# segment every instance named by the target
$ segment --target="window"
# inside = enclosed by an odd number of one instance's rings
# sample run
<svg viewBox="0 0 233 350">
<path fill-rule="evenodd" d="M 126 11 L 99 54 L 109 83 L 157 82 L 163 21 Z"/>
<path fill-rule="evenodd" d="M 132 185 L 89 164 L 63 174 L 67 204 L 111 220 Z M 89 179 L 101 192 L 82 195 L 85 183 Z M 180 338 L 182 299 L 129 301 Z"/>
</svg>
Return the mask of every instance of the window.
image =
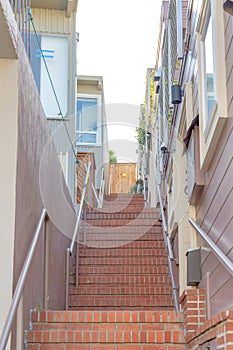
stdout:
<svg viewBox="0 0 233 350">
<path fill-rule="evenodd" d="M 90 144 L 90 145 L 99 143 L 98 136 L 98 97 L 78 97 L 77 102 L 77 108 L 76 131 L 76 143 L 85 144 Z"/>
<path fill-rule="evenodd" d="M 198 65 L 198 85 L 199 105 L 200 127 L 200 137 L 201 167 L 206 168 L 209 166 L 215 151 L 218 141 L 219 136 L 224 126 L 227 115 L 226 75 L 225 62 L 224 20 L 222 3 L 218 0 L 203 0 L 197 27 Z"/>
<path fill-rule="evenodd" d="M 202 39 L 202 43 L 204 51 L 204 52 L 203 56 L 205 60 L 204 69 L 205 69 L 204 76 L 204 80 L 205 102 L 206 107 L 205 116 L 205 122 L 207 122 L 208 118 L 213 114 L 213 110 L 215 103 L 214 82 L 215 84 L 214 77 L 214 72 L 213 65 L 214 67 L 213 58 L 213 37 L 212 32 L 213 28 L 212 23 L 212 16 L 208 16 L 207 26 Z"/>
<path fill-rule="evenodd" d="M 48 35 L 40 34 L 38 37 L 39 42 L 42 49 L 43 55 L 46 61 L 47 65 L 62 112 L 64 117 L 67 113 L 68 80 L 68 37 L 60 35 Z M 46 115 L 49 118 L 59 118 L 59 110 L 49 78 L 42 56 L 35 34 L 31 34 L 30 41 L 31 39 L 30 61 L 37 86 Z"/>
</svg>

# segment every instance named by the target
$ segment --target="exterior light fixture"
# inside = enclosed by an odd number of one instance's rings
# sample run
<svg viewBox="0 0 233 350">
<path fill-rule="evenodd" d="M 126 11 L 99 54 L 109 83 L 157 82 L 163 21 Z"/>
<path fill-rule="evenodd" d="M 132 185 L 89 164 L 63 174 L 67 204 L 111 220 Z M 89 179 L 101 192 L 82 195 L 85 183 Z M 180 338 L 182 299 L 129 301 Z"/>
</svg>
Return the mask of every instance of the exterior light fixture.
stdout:
<svg viewBox="0 0 233 350">
<path fill-rule="evenodd" d="M 158 82 L 160 80 L 161 76 L 161 66 L 156 72 L 154 76 L 154 82 Z"/>
<path fill-rule="evenodd" d="M 165 142 L 162 142 L 161 147 L 160 148 L 162 153 L 168 153 L 168 150 L 166 145 Z"/>
<path fill-rule="evenodd" d="M 182 97 L 184 94 L 184 93 L 181 89 L 181 85 L 172 85 L 171 90 L 171 96 L 172 104 L 180 104 L 182 101 Z"/>
<path fill-rule="evenodd" d="M 231 15 L 233 15 L 233 1 L 231 0 L 225 0 L 223 6 L 224 11 L 225 11 Z"/>
</svg>

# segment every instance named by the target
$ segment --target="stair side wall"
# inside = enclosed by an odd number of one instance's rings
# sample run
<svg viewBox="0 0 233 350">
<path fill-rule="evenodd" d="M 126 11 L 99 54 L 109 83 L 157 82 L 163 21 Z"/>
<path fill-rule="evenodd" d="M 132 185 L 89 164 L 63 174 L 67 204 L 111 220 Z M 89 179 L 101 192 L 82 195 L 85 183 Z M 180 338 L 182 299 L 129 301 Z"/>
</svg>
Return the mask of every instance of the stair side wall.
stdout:
<svg viewBox="0 0 233 350">
<path fill-rule="evenodd" d="M 46 229 L 48 236 L 48 260 L 47 291 L 45 280 L 46 276 L 44 266 L 46 249 L 44 236 L 45 226 L 42 231 L 29 273 L 14 326 L 11 348 L 19 350 L 23 349 L 23 330 L 29 326 L 29 309 L 43 309 L 46 303 L 52 309 L 63 309 L 65 304 L 65 261 L 66 249 L 70 242 L 69 237 L 72 235 L 75 221 L 75 214 L 73 206 L 51 136 L 50 131 L 40 100 L 32 72 L 15 19 L 8 1 L 0 0 L 0 9 L 4 8 L 3 16 L 15 53 L 15 60 L 17 77 L 14 88 L 17 92 L 18 104 L 15 114 L 15 118 L 17 126 L 17 134 L 15 138 L 16 145 L 15 184 L 14 189 L 15 211 L 11 223 L 14 227 L 13 233 L 5 232 L 14 243 L 14 252 L 10 252 L 6 245 L 0 245 L 0 256 L 2 257 L 2 250 L 11 255 L 12 261 L 11 267 L 6 260 L 2 262 L 6 270 L 13 270 L 13 274 L 10 289 L 2 281 L 1 290 L 8 288 L 8 297 L 13 293 L 43 207 L 47 207 L 49 218 Z M 10 143 L 10 132 L 5 132 Z M 5 147 L 3 151 L 8 153 L 10 149 Z M 9 119 L 8 129 L 11 124 Z M 9 278 L 12 272 L 8 272 Z M 3 318 L 7 317 L 4 312 Z"/>
</svg>

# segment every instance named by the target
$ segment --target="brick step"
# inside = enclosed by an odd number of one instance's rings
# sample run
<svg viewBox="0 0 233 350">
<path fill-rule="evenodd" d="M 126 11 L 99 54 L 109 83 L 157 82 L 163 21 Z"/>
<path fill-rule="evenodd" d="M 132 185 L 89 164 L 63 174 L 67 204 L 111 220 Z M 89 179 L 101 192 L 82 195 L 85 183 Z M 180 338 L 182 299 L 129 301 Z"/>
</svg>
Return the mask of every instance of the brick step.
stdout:
<svg viewBox="0 0 233 350">
<path fill-rule="evenodd" d="M 156 266 L 150 265 L 146 265 L 140 266 L 142 265 L 121 266 L 122 265 L 114 266 L 108 266 L 104 265 L 94 266 L 85 265 L 79 266 L 79 273 L 84 275 L 91 274 L 95 275 L 97 274 L 116 275 L 120 276 L 130 274 L 134 274 L 135 276 L 138 274 L 146 275 L 155 274 L 162 274 L 162 273 L 166 274 L 168 273 L 168 269 L 167 264 L 165 265 Z M 73 267 L 72 271 L 75 275 L 75 267 Z"/>
<path fill-rule="evenodd" d="M 142 225 L 138 226 L 128 225 L 124 226 L 112 227 L 105 227 L 89 225 L 85 225 L 87 234 L 88 233 L 97 233 L 95 234 L 102 233 L 108 234 L 110 235 L 114 233 L 115 234 L 134 234 L 136 238 L 136 234 L 139 237 L 145 236 L 149 234 L 154 234 L 154 235 L 158 234 L 162 234 L 162 232 L 161 223 L 160 223 L 156 221 L 154 225 L 152 226 L 145 225 L 145 226 Z M 80 233 L 84 232 L 83 231 L 83 223 L 82 221 L 80 229 Z"/>
<path fill-rule="evenodd" d="M 106 233 L 102 232 L 104 233 L 87 233 L 86 236 L 86 242 L 96 242 L 100 241 L 107 242 L 121 242 L 125 245 L 128 244 L 134 244 L 138 242 L 142 242 L 143 245 L 146 242 L 152 243 L 158 241 L 163 241 L 164 243 L 163 236 L 163 235 L 159 233 L 150 233 L 145 235 L 141 235 L 137 233 Z M 83 239 L 83 235 L 81 232 L 79 240 Z"/>
<path fill-rule="evenodd" d="M 160 226 L 161 224 L 158 220 L 157 218 L 138 218 L 126 219 L 122 219 L 118 218 L 120 219 L 101 219 L 103 220 L 95 219 L 97 220 L 92 219 L 88 219 L 86 220 L 86 224 L 90 226 L 99 226 L 103 227 L 110 226 L 125 226 L 130 225 L 131 227 L 138 226 L 140 229 L 140 226 L 149 226 L 151 227 L 155 225 Z"/>
<path fill-rule="evenodd" d="M 131 206 L 131 207 L 135 206 L 139 206 L 143 208 L 145 208 L 145 204 L 144 200 L 138 199 L 130 199 L 118 198 L 114 198 L 110 200 L 104 200 L 103 203 L 103 208 L 110 206 L 125 206 L 123 207 Z"/>
<path fill-rule="evenodd" d="M 94 212 L 96 213 L 87 212 L 85 217 L 86 217 L 87 220 L 124 220 L 141 219 L 157 219 L 159 218 L 159 214 L 154 212 L 148 212 L 144 211 L 136 212 L 135 211 L 133 212 L 121 213 L 123 212 L 117 213 L 111 212 L 107 211 L 109 212 Z"/>
<path fill-rule="evenodd" d="M 118 204 L 119 205 L 114 205 L 108 204 L 106 207 L 100 208 L 87 207 L 86 212 L 89 213 L 95 214 L 104 213 L 118 213 L 122 214 L 129 213 L 141 213 L 142 211 L 145 213 L 150 213 L 159 214 L 159 212 L 157 208 L 147 208 L 143 206 L 139 206 L 133 205 L 135 206 L 130 205 L 125 207 Z"/>
<path fill-rule="evenodd" d="M 118 197 L 112 198 L 114 197 L 106 199 L 104 199 L 103 202 L 103 206 L 105 206 L 109 204 L 112 205 L 120 205 L 118 204 L 125 205 L 129 205 L 131 206 L 136 205 L 145 207 L 145 203 L 144 199 L 138 198 L 134 198 L 126 197 L 128 198 Z"/>
<path fill-rule="evenodd" d="M 84 307 L 88 308 L 92 307 L 125 307 L 126 309 L 129 307 L 149 307 L 155 309 L 156 307 L 163 308 L 172 308 L 174 304 L 171 296 L 162 295 L 160 296 L 153 296 L 155 295 L 147 296 L 132 295 L 128 296 L 124 295 L 114 296 L 109 295 L 101 296 L 86 295 L 84 296 L 70 295 L 69 304 L 71 308 L 78 307 Z"/>
<path fill-rule="evenodd" d="M 120 203 L 124 203 L 132 205 L 133 204 L 139 204 L 145 206 L 145 203 L 144 198 L 140 197 L 140 198 L 128 196 L 124 197 L 122 196 L 113 196 L 109 197 L 105 197 L 103 201 L 103 205 L 107 204 L 105 203 L 110 203 L 116 205 L 114 204 Z"/>
<path fill-rule="evenodd" d="M 36 324 L 53 323 L 63 323 L 67 324 L 84 323 L 107 323 L 105 322 L 114 323 L 140 323 L 159 323 L 161 327 L 165 327 L 168 331 L 173 324 L 178 323 L 182 323 L 183 318 L 182 313 L 173 311 L 161 311 L 151 310 L 146 312 L 142 311 L 135 310 L 131 311 L 126 310 L 122 311 L 98 311 L 94 310 L 88 311 L 44 311 L 37 311 L 31 310 L 31 321 L 33 329 Z"/>
<path fill-rule="evenodd" d="M 140 266 L 145 267 L 143 266 L 160 265 L 167 265 L 167 259 L 164 255 L 160 257 L 108 257 L 84 257 L 80 259 L 80 265 L 88 265 L 93 266 L 104 265 L 108 267 L 112 265 L 116 266 L 117 265 L 123 265 Z"/>
<path fill-rule="evenodd" d="M 72 343 L 54 344 L 47 344 L 47 343 L 42 345 L 38 344 L 27 344 L 27 350 L 186 350 L 186 345 L 168 344 L 159 344 L 157 345 L 145 343 L 143 345 L 142 343 L 136 344 L 137 343 L 129 344 L 130 343 L 124 344 L 101 343 L 101 340 L 100 343 L 89 344 L 77 343 L 76 342 L 74 346 Z"/>
<path fill-rule="evenodd" d="M 172 331 L 173 330 L 166 331 L 153 329 L 154 327 L 148 330 L 142 323 L 142 329 L 138 329 L 138 327 L 133 327 L 132 331 L 129 327 L 121 327 L 116 330 L 117 325 L 102 324 L 101 327 L 92 327 L 91 329 L 63 330 L 44 330 L 43 332 L 35 330 L 28 331 L 26 338 L 28 343 L 37 343 L 46 344 L 50 343 L 57 344 L 61 343 L 65 344 L 69 343 L 82 344 L 109 344 L 130 344 L 134 343 L 157 344 L 169 344 L 167 343 L 177 344 L 184 343 L 183 337 L 183 333 L 181 329 Z M 61 349 L 60 347 L 55 349 Z"/>
<path fill-rule="evenodd" d="M 30 350 L 87 350 L 145 350 L 185 350 L 184 335 L 182 329 L 182 315 L 171 310 L 146 310 L 129 310 L 125 311 L 119 310 L 106 310 L 102 311 L 94 310 L 81 310 L 73 311 L 51 311 L 31 312 L 31 329 L 25 332 L 26 348 Z"/>
<path fill-rule="evenodd" d="M 172 289 L 170 284 L 164 285 L 142 285 L 138 284 L 132 285 L 117 285 L 111 284 L 105 285 L 101 284 L 91 285 L 87 284 L 83 284 L 77 288 L 73 286 L 70 286 L 69 291 L 70 296 L 73 295 L 112 295 L 110 296 L 121 295 L 119 296 L 128 295 L 170 295 L 170 297 L 172 293 Z"/>
<path fill-rule="evenodd" d="M 170 279 L 169 275 L 164 273 L 165 274 L 157 275 L 152 274 L 150 275 L 117 275 L 119 274 L 111 275 L 105 274 L 104 276 L 103 274 L 97 275 L 96 274 L 90 275 L 86 274 L 79 277 L 79 285 L 85 284 L 89 284 L 91 289 L 92 288 L 92 284 L 102 283 L 104 284 L 108 283 L 109 285 L 110 283 L 117 284 L 122 284 L 124 285 L 137 283 L 138 284 L 149 284 L 147 285 L 156 284 L 168 284 L 170 283 Z"/>
<path fill-rule="evenodd" d="M 145 201 L 140 199 L 136 200 L 132 199 L 133 200 L 128 199 L 116 198 L 115 199 L 109 200 L 103 200 L 103 204 L 102 206 L 103 208 L 111 206 L 116 208 L 121 206 L 122 207 L 136 207 L 146 208 L 145 205 Z"/>
<path fill-rule="evenodd" d="M 124 250 L 131 249 L 164 249 L 164 241 L 161 235 L 161 240 L 157 240 L 151 241 L 150 240 L 146 241 L 139 240 L 130 242 L 128 244 L 127 240 L 126 242 L 122 241 L 123 243 L 124 244 L 120 247 L 116 248 L 108 248 L 103 247 L 102 249 L 105 251 L 107 251 L 109 249 L 126 249 Z M 80 246 L 80 251 L 85 250 L 92 249 L 94 250 L 95 248 L 83 245 L 82 243 Z M 108 241 L 104 241 L 105 243 L 110 242 Z M 93 242 L 97 242 L 98 241 L 93 240 Z M 92 242 L 88 240 L 88 243 Z"/>
<path fill-rule="evenodd" d="M 106 232 L 105 234 L 105 228 L 102 233 L 97 232 L 95 233 L 86 233 L 86 246 L 90 245 L 91 242 L 96 242 L 94 243 L 101 242 L 110 242 L 114 243 L 118 246 L 119 245 L 124 245 L 133 243 L 136 241 L 152 241 L 148 238 L 153 238 L 154 236 L 154 241 L 163 241 L 163 236 L 159 234 L 157 234 L 153 236 L 144 237 L 144 235 L 134 232 L 136 233 L 117 233 L 111 232 L 113 233 Z M 80 232 L 79 237 L 79 243 L 84 246 L 84 234 Z"/>
<path fill-rule="evenodd" d="M 104 196 L 104 199 L 113 198 L 117 198 L 115 197 L 122 198 L 136 198 L 134 199 L 139 198 L 144 199 L 144 194 L 138 194 L 140 193 L 136 194 L 122 193 L 110 193 L 112 194 L 108 194 Z"/>
<path fill-rule="evenodd" d="M 97 248 L 99 249 L 91 248 L 81 248 L 79 252 L 79 256 L 80 258 L 87 257 L 119 257 L 143 257 L 147 258 L 148 257 L 155 257 L 166 256 L 166 253 L 164 247 L 150 249 L 152 248 L 133 248 L 122 247 L 118 248 L 113 248 L 105 249 Z"/>
<path fill-rule="evenodd" d="M 84 245 L 84 242 L 80 242 L 79 247 L 80 245 L 80 249 L 100 248 L 101 249 L 112 249 L 116 248 L 120 249 L 126 247 L 126 246 L 131 247 L 135 241 L 129 240 L 131 239 L 126 239 L 127 237 L 126 238 L 125 236 L 125 240 L 94 240 L 86 239 L 86 243 Z M 162 242 L 161 242 L 162 244 L 164 243 Z"/>
<path fill-rule="evenodd" d="M 143 330 L 137 330 L 130 331 L 129 329 L 113 330 L 111 326 L 109 330 L 87 330 L 67 331 L 63 330 L 37 331 L 29 331 L 26 338 L 29 346 L 30 343 L 35 344 L 52 344 L 48 347 L 42 347 L 28 346 L 27 349 L 39 349 L 43 350 L 54 349 L 59 350 L 70 349 L 103 349 L 103 345 L 106 345 L 105 349 L 111 350 L 119 349 L 123 349 L 127 350 L 130 349 L 134 350 L 139 349 L 148 349 L 148 345 L 145 344 L 154 344 L 149 349 L 157 350 L 163 350 L 172 349 L 177 350 L 177 344 L 179 344 L 179 349 L 185 349 L 183 338 L 183 331 L 172 331 L 164 332 L 166 331 Z M 76 346 L 71 348 L 64 348 L 64 344 L 79 344 L 80 348 Z M 121 346 L 116 348 L 114 344 L 122 344 Z M 92 344 L 84 348 L 85 344 Z"/>
</svg>

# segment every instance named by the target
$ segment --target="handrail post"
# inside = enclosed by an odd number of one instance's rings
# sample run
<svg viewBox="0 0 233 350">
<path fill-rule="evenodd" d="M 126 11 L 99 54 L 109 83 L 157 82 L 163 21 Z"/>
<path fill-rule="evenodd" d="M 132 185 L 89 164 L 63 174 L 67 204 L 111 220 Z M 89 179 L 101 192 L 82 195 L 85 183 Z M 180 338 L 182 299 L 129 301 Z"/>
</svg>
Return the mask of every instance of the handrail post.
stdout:
<svg viewBox="0 0 233 350">
<path fill-rule="evenodd" d="M 87 214 L 86 216 L 87 212 L 86 214 L 87 208 L 87 204 L 85 199 L 84 201 L 83 216 L 83 226 L 84 242 L 84 246 L 86 243 L 86 220 Z"/>
<path fill-rule="evenodd" d="M 65 309 L 68 310 L 69 306 L 69 285 L 70 269 L 70 248 L 67 248 L 66 253 L 66 281 L 65 298 Z"/>
<path fill-rule="evenodd" d="M 49 288 L 48 284 L 49 278 L 49 237 L 47 227 L 47 221 L 45 218 L 44 237 L 44 310 L 47 310 L 48 308 L 48 292 Z"/>
<path fill-rule="evenodd" d="M 75 282 L 75 286 L 78 287 L 79 279 L 79 244 L 77 241 L 76 245 L 77 243 L 76 254 L 76 269 Z"/>
</svg>

